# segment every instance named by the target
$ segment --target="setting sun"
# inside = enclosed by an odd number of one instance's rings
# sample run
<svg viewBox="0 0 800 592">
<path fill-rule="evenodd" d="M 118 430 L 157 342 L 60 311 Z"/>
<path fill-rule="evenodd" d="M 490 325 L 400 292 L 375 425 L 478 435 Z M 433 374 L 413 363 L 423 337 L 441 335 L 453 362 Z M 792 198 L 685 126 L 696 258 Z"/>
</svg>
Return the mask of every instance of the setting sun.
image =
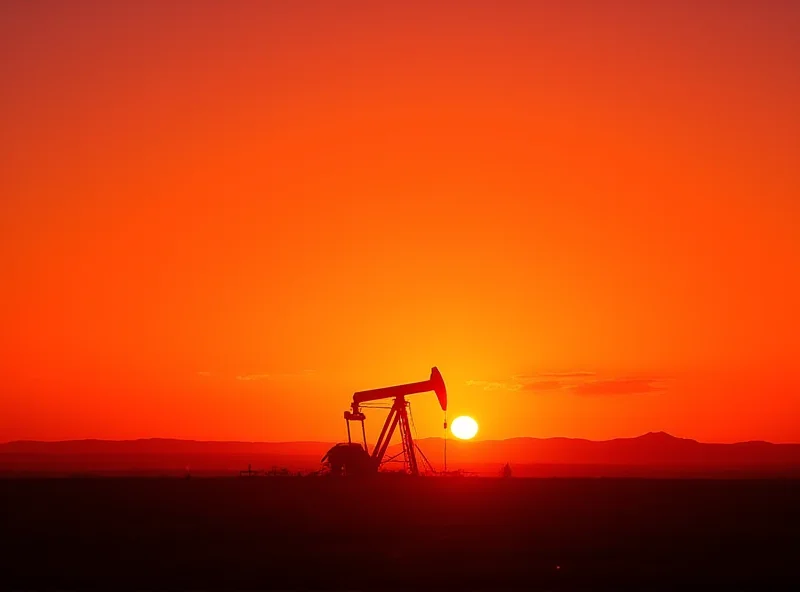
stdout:
<svg viewBox="0 0 800 592">
<path fill-rule="evenodd" d="M 460 416 L 453 420 L 451 427 L 451 431 L 456 438 L 467 440 L 473 438 L 476 434 L 478 430 L 478 424 L 473 418 L 466 416 Z"/>
</svg>

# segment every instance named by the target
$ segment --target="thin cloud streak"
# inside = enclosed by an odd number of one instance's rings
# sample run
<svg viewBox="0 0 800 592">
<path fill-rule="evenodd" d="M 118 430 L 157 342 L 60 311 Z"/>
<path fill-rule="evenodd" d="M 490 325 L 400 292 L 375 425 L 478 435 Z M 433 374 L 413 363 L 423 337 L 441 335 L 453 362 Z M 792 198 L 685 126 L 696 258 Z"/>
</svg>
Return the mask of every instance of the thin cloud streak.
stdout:
<svg viewBox="0 0 800 592">
<path fill-rule="evenodd" d="M 521 390 L 556 390 L 567 385 L 560 380 L 540 380 L 550 378 L 567 379 L 591 377 L 595 375 L 595 372 L 583 371 L 566 371 L 564 372 L 545 372 L 512 376 L 509 380 L 492 381 L 484 380 L 466 380 L 466 386 L 471 387 L 480 387 L 484 390 L 490 391 L 505 390 L 514 392 Z"/>
<path fill-rule="evenodd" d="M 265 380 L 269 379 L 273 376 L 270 374 L 250 374 L 246 375 L 240 375 L 236 376 L 236 379 L 242 381 L 246 381 Z"/>
<path fill-rule="evenodd" d="M 523 386 L 518 383 L 501 382 L 480 380 L 466 380 L 466 386 L 471 387 L 482 387 L 482 389 L 488 391 L 502 390 L 517 391 Z"/>
<path fill-rule="evenodd" d="M 663 381 L 648 379 L 614 379 L 610 380 L 602 380 L 589 382 L 572 387 L 571 390 L 575 395 L 594 396 L 631 395 L 663 392 L 667 388 L 662 384 L 658 384 Z"/>
<path fill-rule="evenodd" d="M 549 391 L 563 389 L 568 386 L 562 381 L 550 380 L 548 381 L 542 381 L 532 382 L 528 384 L 524 385 L 523 390 L 530 391 Z"/>
<path fill-rule="evenodd" d="M 551 372 L 534 374 L 533 376 L 540 377 L 565 378 L 570 378 L 589 377 L 597 375 L 595 372 L 585 371 L 575 371 L 573 372 Z"/>
<path fill-rule="evenodd" d="M 288 373 L 257 373 L 240 375 L 236 376 L 236 379 L 242 381 L 271 380 L 285 379 L 306 378 L 315 375 L 317 371 L 309 369 L 310 370 L 304 370 L 300 372 Z"/>
<path fill-rule="evenodd" d="M 468 380 L 465 385 L 472 387 L 479 387 L 487 391 L 507 390 L 511 392 L 522 391 L 547 394 L 559 391 L 565 394 L 593 397 L 598 396 L 633 395 L 661 393 L 667 390 L 666 383 L 667 378 L 650 376 L 644 377 L 626 377 L 603 379 L 589 379 L 596 374 L 592 372 L 568 372 L 563 373 L 543 373 L 535 375 L 517 376 L 507 381 Z M 558 377 L 558 380 L 536 380 L 533 376 L 544 377 Z"/>
</svg>

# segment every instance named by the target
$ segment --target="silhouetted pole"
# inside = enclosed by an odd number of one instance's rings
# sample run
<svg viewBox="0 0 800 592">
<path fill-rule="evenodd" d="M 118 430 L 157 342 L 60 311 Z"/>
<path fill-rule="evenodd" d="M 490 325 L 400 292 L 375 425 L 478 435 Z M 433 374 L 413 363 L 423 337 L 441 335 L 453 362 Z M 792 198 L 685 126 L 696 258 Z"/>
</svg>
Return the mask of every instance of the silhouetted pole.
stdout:
<svg viewBox="0 0 800 592">
<path fill-rule="evenodd" d="M 444 415 L 444 422 L 443 427 L 444 425 L 444 472 L 447 473 L 447 430 L 448 426 L 446 409 Z"/>
</svg>

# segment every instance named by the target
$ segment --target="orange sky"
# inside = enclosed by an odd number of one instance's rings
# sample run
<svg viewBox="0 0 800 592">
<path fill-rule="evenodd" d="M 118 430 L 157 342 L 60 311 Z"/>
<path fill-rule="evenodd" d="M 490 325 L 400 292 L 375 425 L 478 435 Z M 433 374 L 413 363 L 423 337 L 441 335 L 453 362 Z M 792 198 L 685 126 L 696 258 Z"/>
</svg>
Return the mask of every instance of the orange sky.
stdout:
<svg viewBox="0 0 800 592">
<path fill-rule="evenodd" d="M 436 364 L 450 387 L 451 417 L 466 412 L 480 421 L 482 438 L 567 436 L 602 439 L 660 430 L 708 441 L 759 439 L 800 442 L 800 169 L 798 161 L 800 130 L 800 9 L 794 1 L 706 2 L 409 2 L 7 1 L 0 4 L 2 135 L 0 223 L 0 440 L 159 437 L 260 440 L 338 440 L 345 436 L 342 414 L 354 390 L 424 379 Z M 412 402 L 419 436 L 440 435 L 441 414 L 431 393 Z M 374 440 L 377 418 L 367 425 Z"/>
</svg>

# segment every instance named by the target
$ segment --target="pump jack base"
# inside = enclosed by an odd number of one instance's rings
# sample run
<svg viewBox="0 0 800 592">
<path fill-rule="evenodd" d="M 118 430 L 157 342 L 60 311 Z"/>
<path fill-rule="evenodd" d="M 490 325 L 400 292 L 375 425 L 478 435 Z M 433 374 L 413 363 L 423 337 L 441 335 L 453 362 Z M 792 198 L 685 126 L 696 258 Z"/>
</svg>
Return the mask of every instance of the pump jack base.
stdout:
<svg viewBox="0 0 800 592">
<path fill-rule="evenodd" d="M 371 457 L 364 449 L 361 444 L 355 443 L 340 443 L 331 448 L 322 459 L 321 463 L 326 463 L 330 470 L 330 476 L 365 476 L 377 474 L 377 466 Z"/>
</svg>

